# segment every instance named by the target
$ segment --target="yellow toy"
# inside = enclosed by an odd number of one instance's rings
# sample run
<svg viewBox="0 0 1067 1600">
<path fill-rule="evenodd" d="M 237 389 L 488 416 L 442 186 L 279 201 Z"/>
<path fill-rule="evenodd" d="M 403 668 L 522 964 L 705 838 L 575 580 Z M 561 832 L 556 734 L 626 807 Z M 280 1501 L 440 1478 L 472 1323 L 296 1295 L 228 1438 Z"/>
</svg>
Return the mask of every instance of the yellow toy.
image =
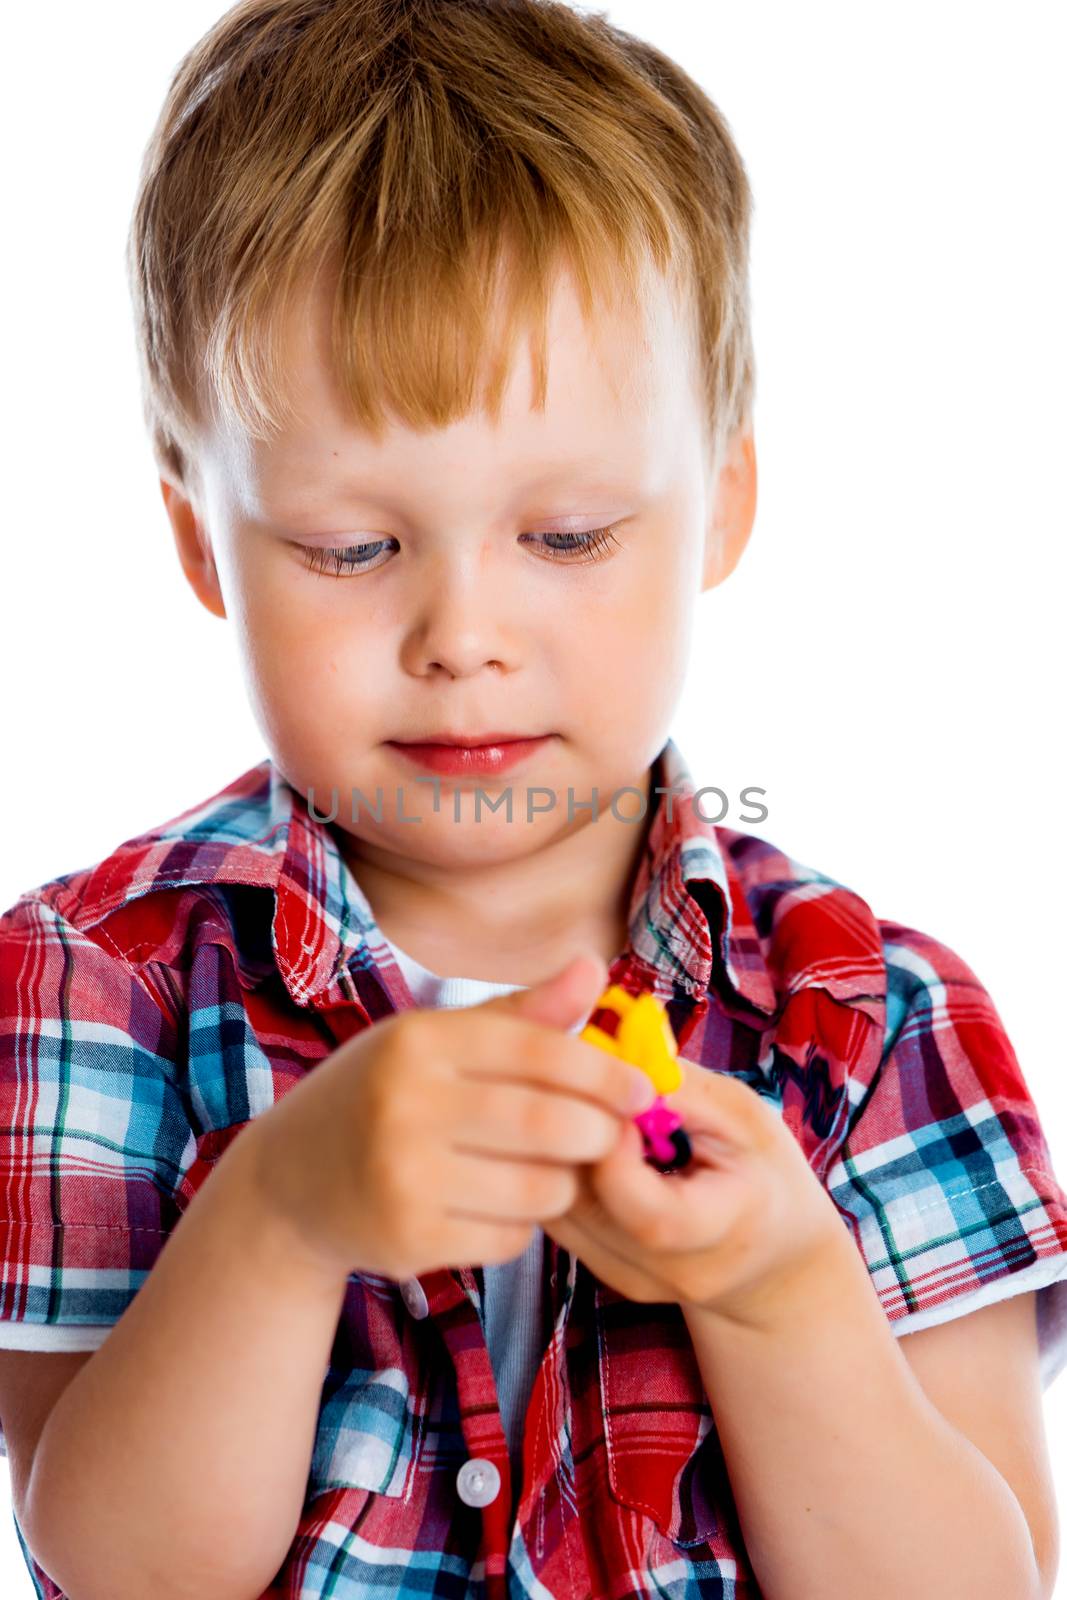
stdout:
<svg viewBox="0 0 1067 1600">
<path fill-rule="evenodd" d="M 579 1038 L 640 1068 L 648 1075 L 657 1091 L 657 1100 L 634 1119 L 644 1138 L 646 1159 L 663 1173 L 686 1166 L 693 1154 L 679 1115 L 665 1105 L 661 1097 L 676 1090 L 684 1080 L 678 1063 L 676 1043 L 664 1005 L 649 991 L 635 997 L 615 983 L 602 992 Z"/>
</svg>

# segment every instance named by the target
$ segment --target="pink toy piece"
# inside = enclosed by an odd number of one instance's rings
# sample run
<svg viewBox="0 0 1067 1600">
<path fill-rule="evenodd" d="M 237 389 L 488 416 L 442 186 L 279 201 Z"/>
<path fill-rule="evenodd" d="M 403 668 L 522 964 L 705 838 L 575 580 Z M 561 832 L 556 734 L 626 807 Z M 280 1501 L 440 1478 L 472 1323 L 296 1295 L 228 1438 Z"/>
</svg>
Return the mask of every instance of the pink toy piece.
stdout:
<svg viewBox="0 0 1067 1600">
<path fill-rule="evenodd" d="M 658 1096 L 652 1105 L 633 1119 L 641 1131 L 645 1144 L 645 1157 L 662 1173 L 685 1167 L 691 1159 L 692 1153 L 690 1142 L 684 1130 L 681 1117 L 666 1104 L 662 1096 Z"/>
</svg>

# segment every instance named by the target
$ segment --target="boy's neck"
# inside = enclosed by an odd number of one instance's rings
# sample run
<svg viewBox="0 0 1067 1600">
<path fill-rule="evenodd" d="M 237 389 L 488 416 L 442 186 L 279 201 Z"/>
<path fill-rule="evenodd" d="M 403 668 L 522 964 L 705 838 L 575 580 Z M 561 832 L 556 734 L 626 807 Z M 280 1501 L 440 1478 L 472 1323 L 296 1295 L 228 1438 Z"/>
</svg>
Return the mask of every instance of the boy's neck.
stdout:
<svg viewBox="0 0 1067 1600">
<path fill-rule="evenodd" d="M 581 947 L 593 947 L 610 966 L 626 945 L 631 894 L 652 822 L 656 799 L 651 793 L 650 770 L 632 785 L 645 796 L 646 810 L 640 821 L 619 820 L 606 805 L 598 817 L 522 859 L 448 869 L 382 851 L 341 831 L 337 837 L 342 853 L 368 900 L 381 933 L 420 964 L 443 977 L 465 976 L 485 981 L 530 985 L 552 974 Z M 636 810 L 636 800 L 628 796 L 619 811 Z"/>
</svg>

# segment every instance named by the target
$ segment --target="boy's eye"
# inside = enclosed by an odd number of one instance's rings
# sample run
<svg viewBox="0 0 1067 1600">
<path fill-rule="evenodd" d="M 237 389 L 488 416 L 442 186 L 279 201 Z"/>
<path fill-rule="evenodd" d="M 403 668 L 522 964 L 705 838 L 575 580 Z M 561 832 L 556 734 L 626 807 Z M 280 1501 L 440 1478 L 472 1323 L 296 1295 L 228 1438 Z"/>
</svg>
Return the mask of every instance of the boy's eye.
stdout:
<svg viewBox="0 0 1067 1600">
<path fill-rule="evenodd" d="M 550 532 L 522 537 L 542 538 L 548 540 L 575 541 L 561 544 L 550 544 L 546 548 L 553 552 L 552 559 L 568 559 L 573 556 L 588 560 L 601 559 L 617 542 L 614 529 L 617 524 L 610 527 L 577 533 L 561 532 Z"/>
<path fill-rule="evenodd" d="M 304 547 L 305 564 L 310 570 L 319 571 L 335 576 L 341 576 L 354 571 L 367 569 L 370 558 L 390 541 L 379 540 L 340 548 Z"/>
<path fill-rule="evenodd" d="M 522 536 L 523 539 L 562 541 L 544 546 L 550 553 L 549 559 L 564 562 L 586 561 L 602 559 L 617 543 L 614 530 L 615 526 L 576 533 L 549 532 Z M 395 540 L 384 539 L 338 548 L 304 547 L 305 564 L 309 569 L 335 576 L 342 576 L 371 569 L 370 564 L 377 553 Z"/>
</svg>

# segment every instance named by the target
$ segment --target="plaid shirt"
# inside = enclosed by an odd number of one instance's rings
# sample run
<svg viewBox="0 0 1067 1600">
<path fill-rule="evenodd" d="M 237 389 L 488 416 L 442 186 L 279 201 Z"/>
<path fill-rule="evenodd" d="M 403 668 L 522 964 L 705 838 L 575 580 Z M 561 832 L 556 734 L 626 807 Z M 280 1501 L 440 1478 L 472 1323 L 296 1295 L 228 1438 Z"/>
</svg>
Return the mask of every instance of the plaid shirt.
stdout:
<svg viewBox="0 0 1067 1600">
<path fill-rule="evenodd" d="M 95 1348 L 131 1301 L 186 1207 L 234 1137 L 344 1040 L 414 1001 L 333 835 L 267 760 L 194 809 L 120 846 L 103 862 L 25 893 L 0 919 L 0 1232 L 0 1344 L 33 1349 Z M 686 1062 L 740 1076 L 784 1116 L 860 1251 L 894 1333 L 948 1320 L 1004 1296 L 1036 1288 L 1045 1386 L 1067 1360 L 1067 1197 L 1054 1175 L 1038 1114 L 991 998 L 964 961 L 933 937 L 876 917 L 859 895 L 755 836 L 702 821 L 691 777 L 673 740 L 665 744 L 652 780 L 673 790 L 659 801 L 631 896 L 627 946 L 610 968 L 611 980 L 662 998 Z M 524 1426 L 521 1484 L 514 1486 L 482 1320 L 483 1268 L 439 1269 L 402 1283 L 370 1273 L 351 1273 L 322 1392 L 304 1507 L 291 1549 L 265 1594 L 281 1600 L 512 1596 L 754 1597 L 760 1591 L 743 1542 L 722 1449 L 680 1307 L 628 1302 L 545 1235 L 545 1343 Z M 17 1530 L 39 1596 L 60 1600 L 60 1590 L 34 1562 Z"/>
</svg>

